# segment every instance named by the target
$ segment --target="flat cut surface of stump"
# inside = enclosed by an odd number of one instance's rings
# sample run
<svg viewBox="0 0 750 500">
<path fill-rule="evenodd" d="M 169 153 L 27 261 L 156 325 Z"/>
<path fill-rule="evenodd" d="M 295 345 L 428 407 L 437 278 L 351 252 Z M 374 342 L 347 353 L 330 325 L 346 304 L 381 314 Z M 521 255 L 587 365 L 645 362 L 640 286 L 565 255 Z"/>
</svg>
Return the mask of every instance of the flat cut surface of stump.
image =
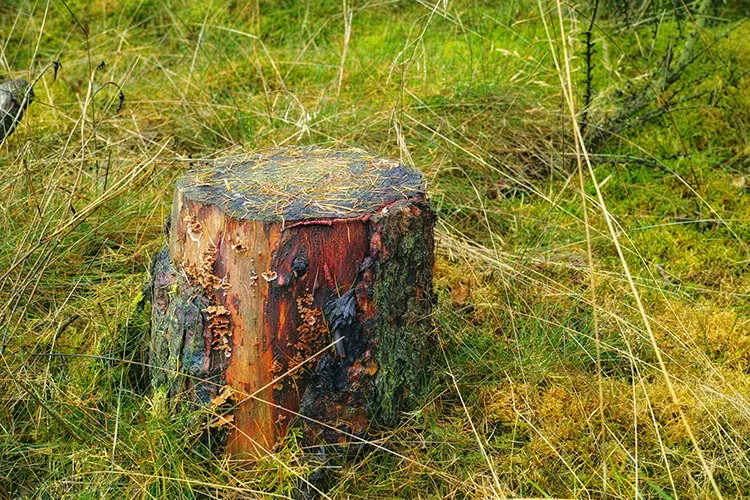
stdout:
<svg viewBox="0 0 750 500">
<path fill-rule="evenodd" d="M 334 151 L 312 147 L 271 150 L 250 155 L 240 155 L 208 163 L 192 171 L 178 182 L 177 187 L 187 199 L 202 203 L 220 205 L 228 216 L 267 221 L 292 221 L 325 218 L 349 218 L 373 212 L 396 200 L 424 194 L 423 177 L 417 170 L 395 162 L 373 156 L 361 151 Z"/>
<path fill-rule="evenodd" d="M 424 197 L 423 179 L 418 170 L 359 151 L 333 151 L 309 147 L 267 151 L 210 162 L 187 173 L 176 185 L 167 246 L 156 258 L 152 270 L 153 295 L 151 361 L 155 367 L 153 385 L 184 401 L 210 405 L 226 417 L 214 423 L 217 436 L 233 455 L 263 455 L 279 443 L 292 419 L 304 420 L 306 443 L 343 443 L 377 425 L 393 423 L 399 413 L 412 405 L 426 378 L 430 308 L 433 300 L 432 282 L 434 214 Z"/>
</svg>

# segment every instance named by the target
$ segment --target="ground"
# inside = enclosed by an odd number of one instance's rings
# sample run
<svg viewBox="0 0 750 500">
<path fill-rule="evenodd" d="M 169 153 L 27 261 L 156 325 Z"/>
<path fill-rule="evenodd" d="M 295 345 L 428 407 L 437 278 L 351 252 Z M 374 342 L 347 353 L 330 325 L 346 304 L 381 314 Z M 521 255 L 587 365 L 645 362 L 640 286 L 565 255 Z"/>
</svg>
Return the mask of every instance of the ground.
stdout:
<svg viewBox="0 0 750 500">
<path fill-rule="evenodd" d="M 694 16 L 659 14 L 635 2 L 602 2 L 594 30 L 593 93 L 583 151 L 576 145 L 574 129 L 586 100 L 585 37 L 592 6 L 525 1 L 250 1 L 112 0 L 40 2 L 13 0 L 0 4 L 0 64 L 4 74 L 34 81 L 36 98 L 13 135 L 0 148 L 0 498 L 288 498 L 318 465 L 304 458 L 294 431 L 273 457 L 243 468 L 209 452 L 192 423 L 201 416 L 179 412 L 148 388 L 148 307 L 141 294 L 151 258 L 160 248 L 175 179 L 199 159 L 267 146 L 299 144 L 362 148 L 418 166 L 429 180 L 431 201 L 437 213 L 435 349 L 430 394 L 393 429 L 373 434 L 370 443 L 351 445 L 347 459 L 332 457 L 320 487 L 324 498 L 499 498 L 510 497 L 663 498 L 744 497 L 750 494 L 750 256 L 750 146 L 747 126 L 750 113 L 750 53 L 744 0 Z M 665 113 L 652 103 L 639 118 L 621 121 L 632 91 L 650 83 L 654 103 L 670 94 L 661 84 L 693 41 L 697 58 L 674 85 L 683 92 Z M 596 123 L 618 130 L 614 135 L 596 134 Z M 700 98 L 678 101 L 682 94 L 706 90 Z"/>
</svg>

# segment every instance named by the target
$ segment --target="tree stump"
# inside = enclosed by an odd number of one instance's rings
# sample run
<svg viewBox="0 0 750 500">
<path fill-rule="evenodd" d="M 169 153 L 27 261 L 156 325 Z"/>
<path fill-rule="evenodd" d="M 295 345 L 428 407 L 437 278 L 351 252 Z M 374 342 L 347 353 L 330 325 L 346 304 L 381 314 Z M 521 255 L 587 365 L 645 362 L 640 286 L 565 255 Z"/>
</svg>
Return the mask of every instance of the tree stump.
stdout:
<svg viewBox="0 0 750 500">
<path fill-rule="evenodd" d="M 230 455 L 266 455 L 284 435 L 292 418 L 302 419 L 306 444 L 345 443 L 376 425 L 393 425 L 401 411 L 413 407 L 427 379 L 432 291 L 434 213 L 426 200 L 422 175 L 415 169 L 359 151 L 332 151 L 312 147 L 278 149 L 206 163 L 178 180 L 165 246 L 152 263 L 152 385 L 173 398 L 226 410 L 219 422 Z"/>
</svg>

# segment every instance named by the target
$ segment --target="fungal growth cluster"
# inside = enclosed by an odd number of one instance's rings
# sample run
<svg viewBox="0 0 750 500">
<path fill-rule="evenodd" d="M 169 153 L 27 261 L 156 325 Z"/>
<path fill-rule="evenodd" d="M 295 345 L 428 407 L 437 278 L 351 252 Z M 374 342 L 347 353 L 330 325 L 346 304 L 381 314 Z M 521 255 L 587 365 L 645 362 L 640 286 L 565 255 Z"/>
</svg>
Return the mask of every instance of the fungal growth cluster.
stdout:
<svg viewBox="0 0 750 500">
<path fill-rule="evenodd" d="M 229 315 L 229 311 L 221 305 L 214 305 L 202 310 L 208 317 L 209 322 L 207 328 L 211 335 L 211 344 L 213 349 L 219 351 L 223 352 L 225 357 L 230 357 L 232 352 L 231 341 L 231 335 Z"/>
<path fill-rule="evenodd" d="M 293 367 L 302 366 L 312 370 L 317 360 L 311 357 L 329 343 L 330 337 L 322 310 L 313 308 L 314 296 L 309 293 L 297 298 L 297 308 L 300 320 L 296 330 L 297 341 L 289 344 L 296 351 L 289 361 L 289 365 Z M 296 381 L 300 379 L 304 372 L 299 371 L 292 374 L 292 379 Z"/>
<path fill-rule="evenodd" d="M 190 280 L 198 284 L 204 289 L 206 294 L 209 295 L 220 289 L 225 290 L 229 289 L 230 285 L 226 278 L 221 278 L 215 275 L 214 271 L 217 255 L 217 249 L 212 243 L 201 253 L 201 257 L 197 265 L 187 260 L 183 260 L 181 267 Z"/>
</svg>

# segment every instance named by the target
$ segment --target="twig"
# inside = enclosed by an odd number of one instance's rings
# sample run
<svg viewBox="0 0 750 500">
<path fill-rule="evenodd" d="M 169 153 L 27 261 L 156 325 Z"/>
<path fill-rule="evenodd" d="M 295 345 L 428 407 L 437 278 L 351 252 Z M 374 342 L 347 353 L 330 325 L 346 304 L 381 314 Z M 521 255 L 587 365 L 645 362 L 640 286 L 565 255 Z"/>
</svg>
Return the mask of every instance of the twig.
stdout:
<svg viewBox="0 0 750 500">
<path fill-rule="evenodd" d="M 584 34 L 585 40 L 585 64 L 586 78 L 585 76 L 586 89 L 584 97 L 584 103 L 580 122 L 581 132 L 585 137 L 586 128 L 588 121 L 589 108 L 593 94 L 593 65 L 592 60 L 595 42 L 592 42 L 592 32 L 594 27 L 599 5 L 599 0 L 595 0 L 588 28 Z"/>
</svg>

